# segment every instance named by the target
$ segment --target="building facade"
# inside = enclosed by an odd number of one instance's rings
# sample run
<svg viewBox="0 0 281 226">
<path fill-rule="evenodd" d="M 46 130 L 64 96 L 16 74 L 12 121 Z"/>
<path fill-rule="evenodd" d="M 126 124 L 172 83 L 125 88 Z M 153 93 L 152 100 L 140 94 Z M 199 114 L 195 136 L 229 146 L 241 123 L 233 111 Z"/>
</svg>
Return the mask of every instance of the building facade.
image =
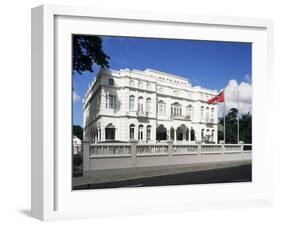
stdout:
<svg viewBox="0 0 281 226">
<path fill-rule="evenodd" d="M 196 86 L 193 87 L 188 79 L 178 76 L 150 69 L 147 69 L 143 71 L 126 69 L 118 71 L 107 69 L 102 69 L 91 84 L 83 99 L 83 123 L 84 137 L 95 143 L 101 142 L 118 141 L 128 142 L 131 140 L 137 140 L 144 143 L 164 142 L 168 140 L 179 143 L 194 143 L 197 141 L 204 142 L 217 143 L 217 106 L 213 104 L 208 105 L 207 100 L 218 94 L 217 90 L 211 90 Z"/>
</svg>

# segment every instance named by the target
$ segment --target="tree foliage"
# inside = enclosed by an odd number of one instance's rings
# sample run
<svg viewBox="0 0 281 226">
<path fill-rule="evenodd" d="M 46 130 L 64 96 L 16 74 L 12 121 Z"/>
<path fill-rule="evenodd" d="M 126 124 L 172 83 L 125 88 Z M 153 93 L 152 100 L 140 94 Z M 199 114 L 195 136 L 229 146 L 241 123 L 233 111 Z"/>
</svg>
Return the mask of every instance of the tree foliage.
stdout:
<svg viewBox="0 0 281 226">
<path fill-rule="evenodd" d="M 83 130 L 81 126 L 79 125 L 73 125 L 73 135 L 77 136 L 80 140 L 83 140 Z"/>
<path fill-rule="evenodd" d="M 227 143 L 237 143 L 238 121 L 238 111 L 236 108 L 232 108 L 225 117 L 226 142 Z M 246 113 L 248 114 L 242 114 L 239 118 L 239 141 L 243 141 L 245 143 L 252 143 L 252 116 L 250 112 Z M 218 139 L 219 141 L 224 139 L 224 133 L 223 129 L 224 119 L 223 117 L 219 118 L 219 122 Z"/>
<path fill-rule="evenodd" d="M 87 71 L 93 72 L 93 64 L 95 63 L 100 66 L 103 67 L 109 67 L 109 61 L 110 57 L 104 53 L 103 49 L 102 48 L 102 40 L 99 36 L 81 35 L 73 35 L 72 42 L 72 58 L 73 72 L 75 71 L 79 73 L 80 74 L 82 74 L 82 72 Z"/>
</svg>

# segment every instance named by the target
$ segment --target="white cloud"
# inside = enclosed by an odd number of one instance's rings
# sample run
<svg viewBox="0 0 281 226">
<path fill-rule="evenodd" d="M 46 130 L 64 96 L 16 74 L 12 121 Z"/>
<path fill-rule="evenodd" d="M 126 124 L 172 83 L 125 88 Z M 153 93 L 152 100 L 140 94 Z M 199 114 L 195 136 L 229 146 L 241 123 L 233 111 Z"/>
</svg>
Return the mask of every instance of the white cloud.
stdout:
<svg viewBox="0 0 281 226">
<path fill-rule="evenodd" d="M 238 89 L 239 91 L 239 114 L 245 114 L 252 110 L 252 84 L 251 84 L 247 82 L 241 82 L 240 84 L 235 80 L 230 80 L 225 88 L 225 101 L 226 115 L 230 109 L 233 108 L 238 108 Z M 218 105 L 218 116 L 221 117 L 223 116 L 224 106 L 223 102 L 222 103 Z"/>
<path fill-rule="evenodd" d="M 73 89 L 73 103 L 74 103 L 80 100 L 81 98 Z"/>
</svg>

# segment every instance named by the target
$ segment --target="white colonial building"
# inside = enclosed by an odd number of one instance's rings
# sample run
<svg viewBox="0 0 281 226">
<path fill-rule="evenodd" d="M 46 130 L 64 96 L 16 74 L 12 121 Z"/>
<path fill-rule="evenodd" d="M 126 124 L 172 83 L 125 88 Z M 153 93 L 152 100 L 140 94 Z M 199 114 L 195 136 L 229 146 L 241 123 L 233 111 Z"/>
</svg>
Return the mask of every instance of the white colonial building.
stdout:
<svg viewBox="0 0 281 226">
<path fill-rule="evenodd" d="M 206 101 L 219 93 L 215 90 L 211 90 L 199 87 L 200 86 L 193 87 L 188 79 L 174 75 L 150 69 L 142 71 L 125 69 L 119 71 L 107 69 L 102 69 L 91 84 L 83 99 L 84 137 L 96 143 L 114 140 L 127 142 L 134 139 L 140 142 L 154 142 L 170 140 L 181 143 L 195 143 L 196 141 L 217 143 L 217 106 L 213 104 L 209 105 Z"/>
</svg>

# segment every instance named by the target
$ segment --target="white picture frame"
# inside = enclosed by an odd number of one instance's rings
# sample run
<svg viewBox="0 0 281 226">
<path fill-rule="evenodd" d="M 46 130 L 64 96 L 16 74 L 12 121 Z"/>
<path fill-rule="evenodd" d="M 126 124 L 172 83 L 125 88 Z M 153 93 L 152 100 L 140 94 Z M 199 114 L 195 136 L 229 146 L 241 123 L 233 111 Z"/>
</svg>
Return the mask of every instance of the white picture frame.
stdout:
<svg viewBox="0 0 281 226">
<path fill-rule="evenodd" d="M 273 200 L 273 179 L 268 176 L 272 169 L 272 156 L 274 150 L 269 148 L 268 127 L 265 122 L 257 128 L 258 122 L 266 121 L 271 100 L 265 101 L 264 92 L 270 95 L 273 82 L 273 24 L 271 20 L 247 18 L 212 16 L 186 15 L 179 14 L 127 11 L 117 11 L 113 9 L 95 9 L 79 7 L 48 5 L 32 8 L 32 187 L 32 204 L 31 209 L 32 216 L 42 220 L 49 220 L 103 216 L 109 216 L 166 212 L 173 212 L 199 209 L 245 207 L 251 207 L 271 204 Z M 170 186 L 147 188 L 96 190 L 88 191 L 71 191 L 71 150 L 71 126 L 69 122 L 71 115 L 64 117 L 69 114 L 69 106 L 71 106 L 71 67 L 67 67 L 70 61 L 71 55 L 68 37 L 72 33 L 88 33 L 90 24 L 97 26 L 98 34 L 108 34 L 132 36 L 177 38 L 234 41 L 252 41 L 253 45 L 253 150 L 253 182 L 248 183 Z M 158 34 L 153 34 L 153 28 L 158 28 Z M 190 32 L 186 33 L 180 31 L 186 31 L 186 27 L 190 28 Z M 124 30 L 122 26 L 132 28 Z M 64 101 L 66 106 L 60 107 Z"/>
</svg>

